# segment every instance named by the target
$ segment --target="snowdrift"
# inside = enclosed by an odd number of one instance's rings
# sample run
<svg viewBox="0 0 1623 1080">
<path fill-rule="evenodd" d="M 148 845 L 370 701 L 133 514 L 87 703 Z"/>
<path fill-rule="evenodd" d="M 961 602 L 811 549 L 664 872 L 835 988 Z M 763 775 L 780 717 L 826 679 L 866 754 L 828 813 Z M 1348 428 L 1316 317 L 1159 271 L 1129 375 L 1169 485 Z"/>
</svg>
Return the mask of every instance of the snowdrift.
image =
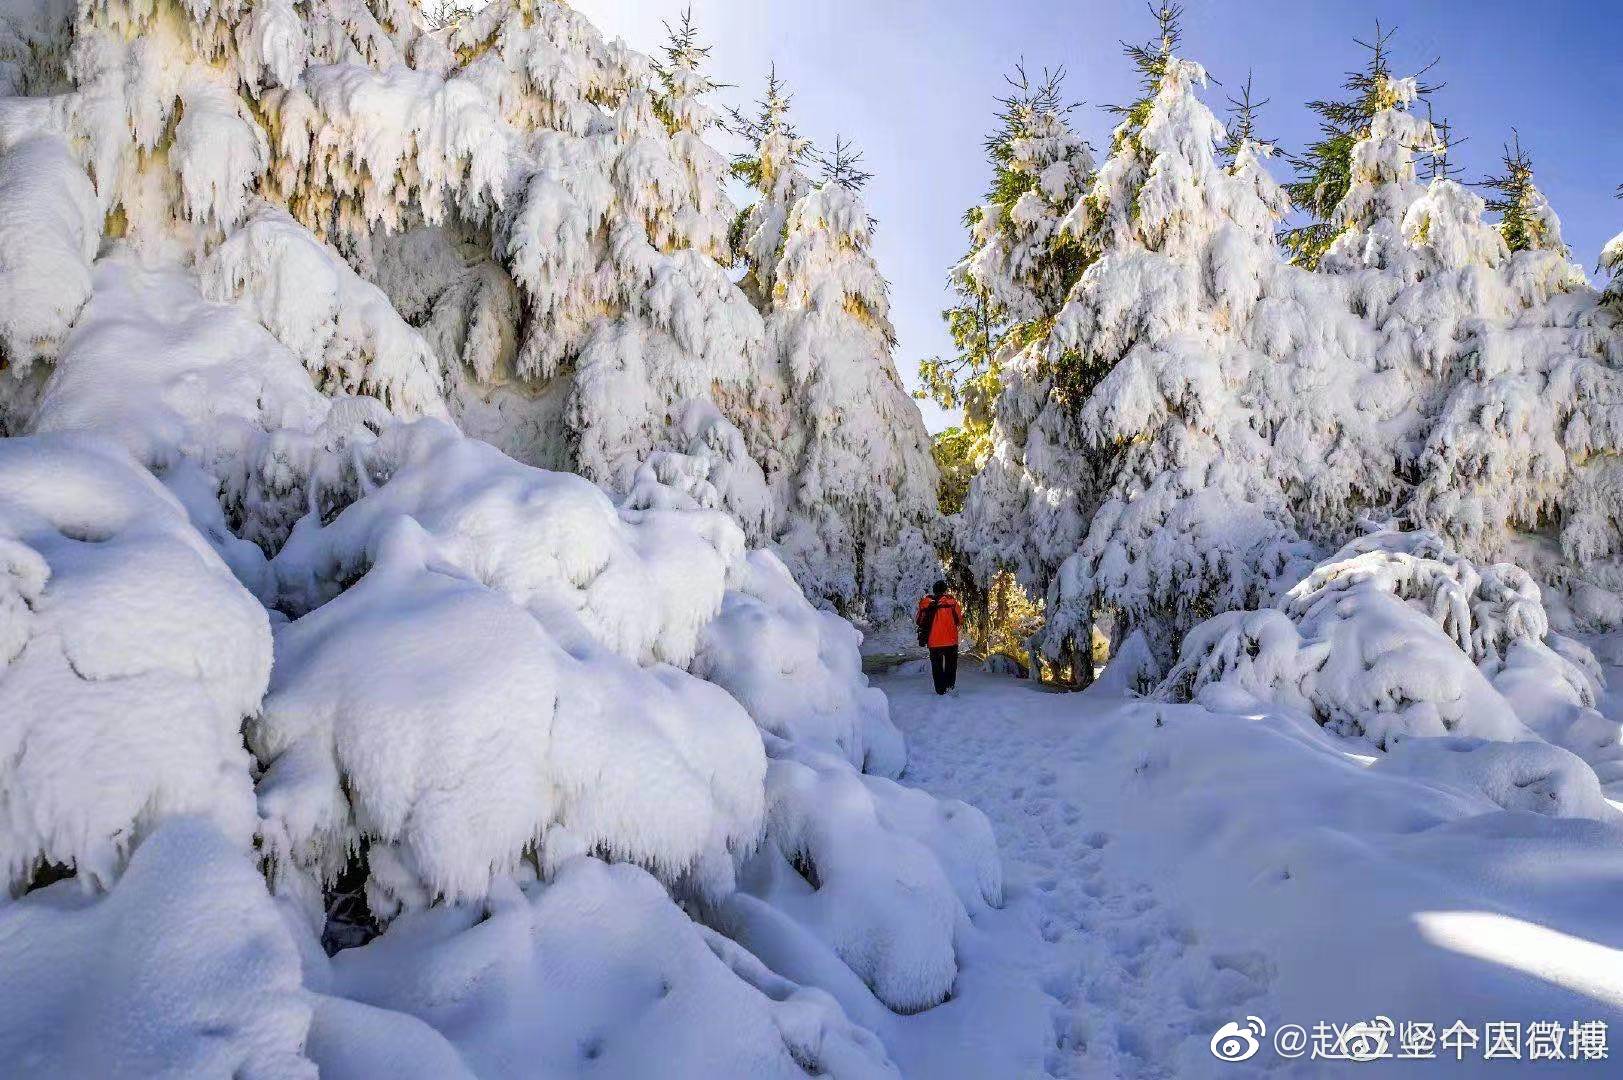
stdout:
<svg viewBox="0 0 1623 1080">
<path fill-rule="evenodd" d="M 1224 613 L 1194 628 L 1185 640 L 1179 661 L 1158 689 L 1160 696 L 1235 712 L 1252 703 L 1295 711 L 1339 735 L 1364 739 L 1390 751 L 1408 738 L 1454 736 L 1487 741 L 1532 744 L 1542 740 L 1584 759 L 1609 783 L 1619 779 L 1623 755 L 1619 725 L 1604 718 L 1595 708 L 1601 690 L 1599 666 L 1582 644 L 1551 632 L 1538 587 L 1526 572 L 1509 563 L 1477 567 L 1430 533 L 1375 532 L 1349 544 L 1288 590 L 1284 608 Z M 1561 767 L 1543 746 L 1491 752 L 1497 760 L 1527 759 L 1518 769 L 1579 782 L 1589 772 Z M 1576 792 L 1550 798 L 1593 807 L 1589 792 Z"/>
<path fill-rule="evenodd" d="M 167 818 L 192 814 L 207 816 L 241 849 L 252 839 L 256 821 L 249 767 L 240 734 L 243 720 L 257 711 L 272 664 L 268 616 L 190 525 L 179 503 L 118 447 L 85 437 L 41 436 L 0 441 L 0 858 L 7 889 L 20 892 L 36 880 L 74 872 L 87 889 L 105 888 L 117 878 L 130 851 Z"/>
</svg>

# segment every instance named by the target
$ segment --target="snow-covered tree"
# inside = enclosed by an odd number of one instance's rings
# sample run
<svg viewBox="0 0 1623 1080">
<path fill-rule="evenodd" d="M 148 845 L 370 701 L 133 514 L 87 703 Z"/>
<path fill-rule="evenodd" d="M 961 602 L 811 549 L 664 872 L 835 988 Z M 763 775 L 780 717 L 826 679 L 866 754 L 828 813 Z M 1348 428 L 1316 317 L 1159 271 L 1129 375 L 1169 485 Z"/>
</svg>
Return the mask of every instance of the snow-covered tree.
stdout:
<svg viewBox="0 0 1623 1080">
<path fill-rule="evenodd" d="M 786 320 L 771 342 L 749 296 L 732 282 L 721 159 L 705 146 L 703 51 L 685 22 L 656 67 L 554 0 L 505 0 L 428 19 L 413 2 L 236 5 L 158 1 L 0 10 L 0 425 L 0 504 L 0 856 L 9 890 L 44 890 L 35 907 L 65 913 L 61 889 L 87 893 L 57 931 L 80 953 L 272 955 L 277 991 L 240 1004 L 266 1053 L 249 1065 L 230 1025 L 197 1062 L 152 1071 L 314 1073 L 313 1001 L 347 1006 L 334 987 L 302 988 L 299 959 L 383 935 L 368 954 L 410 983 L 507 915 L 517 941 L 567 940 L 602 985 L 664 986 L 684 1015 L 740 1016 L 749 1031 L 723 1045 L 677 1047 L 661 1066 L 683 1074 L 892 1075 L 883 1046 L 820 990 L 801 990 L 719 933 L 729 904 L 791 922 L 812 970 L 871 1015 L 932 1007 L 958 979 L 957 935 L 1002 892 L 985 816 L 896 785 L 906 748 L 862 669 L 856 630 L 812 604 L 769 551 L 795 478 L 809 519 L 848 513 L 862 583 L 894 607 L 905 573 L 929 565 L 934 489 L 922 427 L 891 366 L 885 287 L 871 256 L 868 213 L 840 183 L 802 191 L 772 240 Z M 215 885 L 256 936 L 173 942 Z M 403 1014 L 373 1007 L 381 1026 L 408 1025 L 438 1071 L 459 1036 Z M 503 955 L 505 987 L 557 971 L 557 947 Z M 167 970 L 151 978 L 178 1017 L 215 1009 Z M 543 1037 L 580 1057 L 579 1013 L 542 1010 Z M 140 952 L 109 931 L 135 922 L 165 935 Z M 661 927 L 646 957 L 609 957 L 639 933 Z M 31 913 L 0 903 L 6 948 Z M 650 1019 L 628 1043 L 681 1041 Z M 785 408 L 790 355 L 799 357 L 797 412 Z M 590 476 L 549 474 L 488 444 Z M 507 1060 L 543 1059 L 497 1034 Z M 99 1073 L 100 1047 L 63 1068 Z M 0 1006 L 4 1037 L 31 1023 Z"/>
<path fill-rule="evenodd" d="M 896 340 L 889 321 L 889 288 L 870 253 L 873 223 L 843 156 L 834 160 L 824 183 L 793 205 L 772 279 L 776 284 L 768 318 L 769 336 L 783 366 L 801 454 L 793 467 L 792 493 L 779 547 L 805 590 L 875 623 L 886 623 L 907 611 L 938 573 L 933 543 L 939 520 L 936 499 L 937 474 L 919 409 L 900 382 L 891 354 Z"/>
<path fill-rule="evenodd" d="M 1487 209 L 1499 214 L 1498 226 L 1510 253 L 1534 250 L 1554 251 L 1564 257 L 1569 254 L 1562 238 L 1560 221 L 1535 182 L 1531 156 L 1522 148 L 1519 133 L 1512 131 L 1512 142 L 1504 146 L 1502 155 L 1503 173 L 1486 179 L 1483 184 L 1495 193 L 1486 200 Z"/>
<path fill-rule="evenodd" d="M 1606 297 L 1613 302 L 1623 299 L 1623 233 L 1619 233 L 1611 238 L 1603 248 L 1599 262 L 1600 268 L 1608 271 L 1611 277 L 1605 293 Z M 1615 193 L 1616 197 L 1623 199 L 1623 185 L 1619 185 Z"/>
<path fill-rule="evenodd" d="M 735 109 L 730 112 L 733 132 L 745 140 L 748 148 L 733 157 L 732 174 L 758 194 L 755 202 L 738 216 L 732 227 L 734 253 L 744 268 L 743 287 L 760 310 L 767 311 L 773 299 L 778 262 L 793 206 L 817 186 L 807 170 L 813 153 L 810 142 L 799 133 L 790 116 L 793 95 L 774 67 L 768 73 L 767 85 L 753 117 Z"/>
<path fill-rule="evenodd" d="M 922 369 L 926 384 L 944 406 L 962 406 L 968 456 L 978 471 L 967 492 L 952 544 L 972 584 L 986 590 L 1000 573 L 1012 572 L 1021 585 L 1040 594 L 1062 556 L 1033 558 L 1029 547 L 1054 530 L 1056 514 L 1069 523 L 1063 533 L 1076 533 L 1081 483 L 1055 474 L 1076 448 L 1072 431 L 1059 413 L 1040 414 L 1050 387 L 1045 373 L 1047 341 L 1054 319 L 1091 255 L 1086 238 L 1064 227 L 1067 215 L 1083 196 L 1094 167 L 1088 147 L 1071 129 L 1059 71 L 1034 84 L 1020 68 L 1010 80 L 1015 92 L 1000 101 L 999 126 L 985 143 L 994 174 L 986 202 L 965 215 L 971 234 L 971 250 L 952 272 L 952 283 L 961 301 L 945 314 L 959 354 L 951 362 L 931 362 Z"/>
<path fill-rule="evenodd" d="M 1063 91 L 1063 69 L 1047 73 L 1035 84 L 1021 66 L 1007 80 L 1014 91 L 999 101 L 998 128 L 986 141 L 986 153 L 994 175 L 984 203 L 965 213 L 971 248 L 950 276 L 958 302 L 943 314 L 957 350 L 952 358 L 923 361 L 920 372 L 931 395 L 945 408 L 963 408 L 965 429 L 984 441 L 997 392 L 999 360 L 1045 332 L 1086 258 L 1076 238 L 1062 232 L 1059 223 L 1081 195 L 1093 165 L 1086 144 L 1071 131 Z"/>
<path fill-rule="evenodd" d="M 1473 557 L 1523 559 L 1561 592 L 1598 593 L 1585 577 L 1613 578 L 1605 566 L 1623 548 L 1614 516 L 1599 509 L 1615 495 L 1623 383 L 1615 364 L 1617 324 L 1571 259 L 1561 239 L 1560 222 L 1532 180 L 1531 167 L 1518 142 L 1505 154 L 1506 175 L 1489 179 L 1498 196 L 1487 205 L 1501 212 L 1496 229 L 1482 221 L 1483 202 L 1450 181 L 1438 180 L 1410 213 L 1411 241 L 1436 258 L 1452 261 L 1409 290 L 1451 333 L 1446 363 L 1446 394 L 1427 425 L 1418 459 L 1419 479 L 1408 511 L 1415 524 L 1439 531 Z M 1577 596 L 1565 618 L 1583 623 L 1608 623 L 1614 614 Z M 1560 554 L 1535 535 L 1556 536 Z"/>
<path fill-rule="evenodd" d="M 1294 583 L 1277 608 L 1225 613 L 1201 625 L 1186 638 L 1179 662 L 1158 690 L 1164 697 L 1265 701 L 1300 712 L 1330 730 L 1391 752 L 1403 741 L 1456 735 L 1513 743 L 1534 762 L 1515 762 L 1516 752 L 1506 751 L 1507 767 L 1532 772 L 1514 786 L 1538 788 L 1539 769 L 1563 758 L 1540 739 L 1587 761 L 1605 783 L 1623 779 L 1623 750 L 1618 727 L 1594 709 L 1601 687 L 1594 658 L 1582 644 L 1552 632 L 1538 585 L 1526 571 L 1512 564 L 1478 564 L 1462 557 L 1434 533 L 1377 531 L 1352 541 Z M 1584 768 L 1574 760 L 1561 771 Z"/>
<path fill-rule="evenodd" d="M 790 94 L 773 70 L 755 119 L 735 113 L 735 129 L 751 146 L 735 159 L 735 173 L 755 188 L 760 198 L 740 217 L 734 233 L 746 271 L 744 285 L 766 317 L 769 352 L 776 358 L 787 415 L 782 498 L 785 509 L 776 544 L 796 578 L 810 595 L 875 625 L 890 622 L 907 610 L 939 572 L 933 546 L 940 522 L 936 502 L 937 473 L 921 414 L 897 376 L 892 354 L 896 339 L 889 320 L 889 287 L 870 253 L 874 223 L 859 193 L 867 175 L 843 139 L 823 161 L 825 180 L 816 186 L 804 169 L 818 158 L 789 119 Z"/>
<path fill-rule="evenodd" d="M 1413 155 L 1441 149 L 1436 130 L 1408 112 L 1413 103 L 1436 89 L 1418 78 L 1400 79 L 1391 74 L 1390 44 L 1395 32 L 1377 25 L 1370 41 L 1357 42 L 1369 53 L 1364 68 L 1348 73 L 1343 86 L 1346 99 L 1310 101 L 1308 108 L 1320 117 L 1320 136 L 1295 163 L 1298 177 L 1287 187 L 1295 207 L 1316 220 L 1285 232 L 1282 240 L 1297 262 L 1309 268 L 1316 267 L 1335 241 L 1350 229 L 1367 228 L 1377 220 L 1397 220 L 1413 196 Z"/>
<path fill-rule="evenodd" d="M 725 190 L 731 163 L 705 139 L 720 120 L 706 99 L 719 87 L 704 71 L 711 47 L 703 45 L 690 6 L 683 11 L 675 28 L 666 23 L 667 37 L 662 59 L 655 64 L 661 90 L 655 101 L 655 109 L 670 131 L 677 159 L 683 164 L 692 193 L 685 209 L 692 220 L 681 230 L 688 243 L 719 263 L 730 266 L 733 260 L 728 236 L 737 212 Z"/>
<path fill-rule="evenodd" d="M 1246 410 L 1248 383 L 1271 360 L 1251 347 L 1244 331 L 1279 264 L 1272 231 L 1285 212 L 1285 197 L 1261 164 L 1271 148 L 1247 140 L 1234 149 L 1231 167 L 1218 161 L 1225 129 L 1196 95 L 1207 79 L 1201 66 L 1176 56 L 1176 11 L 1164 8 L 1161 41 L 1133 52 L 1150 97 L 1124 111 L 1111 151 L 1075 216 L 1100 248 L 1057 320 L 1048 355 L 1059 387 L 1076 388 L 1076 415 L 1085 457 L 1096 472 L 1103 499 L 1049 591 L 1049 639 L 1087 641 L 1096 615 L 1115 614 L 1119 639 L 1142 629 L 1164 664 L 1170 661 L 1183 631 L 1210 613 L 1259 601 L 1302 552 L 1289 505 L 1269 466 L 1273 447 Z"/>
</svg>

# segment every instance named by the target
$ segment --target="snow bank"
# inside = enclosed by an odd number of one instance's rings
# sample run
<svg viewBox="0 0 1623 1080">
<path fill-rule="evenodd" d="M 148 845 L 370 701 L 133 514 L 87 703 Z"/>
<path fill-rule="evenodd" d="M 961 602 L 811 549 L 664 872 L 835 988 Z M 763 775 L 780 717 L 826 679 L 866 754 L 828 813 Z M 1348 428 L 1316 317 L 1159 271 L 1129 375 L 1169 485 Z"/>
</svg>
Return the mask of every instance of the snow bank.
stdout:
<svg viewBox="0 0 1623 1080">
<path fill-rule="evenodd" d="M 768 551 L 755 551 L 748 554 L 723 600 L 720 614 L 704 628 L 691 671 L 723 687 L 744 706 L 763 731 L 793 744 L 814 746 L 835 752 L 860 771 L 890 777 L 899 776 L 907 761 L 901 735 L 890 721 L 885 697 L 861 674 L 860 635 L 845 619 L 811 606 L 779 559 Z"/>
<path fill-rule="evenodd" d="M 300 955 L 239 837 L 229 839 L 203 819 L 177 817 L 155 831 L 135 852 L 126 871 L 106 896 L 91 900 L 71 883 L 57 883 L 0 908 L 0 1058 L 14 1075 L 91 1076 L 114 1078 L 229 1076 L 253 1080 L 314 1080 L 317 1070 L 302 1054 L 312 1006 L 300 983 Z"/>
<path fill-rule="evenodd" d="M 373 470 L 389 479 L 324 525 L 306 518 L 274 561 L 285 609 L 301 616 L 277 629 L 278 663 L 262 717 L 250 729 L 250 745 L 268 768 L 259 790 L 267 843 L 276 859 L 313 871 L 329 885 L 365 845 L 369 896 L 377 915 L 444 899 L 477 901 L 528 857 L 542 871 L 574 851 L 601 851 L 648 865 L 670 883 L 686 878 L 708 893 L 730 888 L 733 852 L 752 846 L 761 828 L 764 758 L 749 716 L 721 691 L 672 667 L 692 659 L 700 628 L 719 606 L 727 569 L 741 554 L 741 535 L 726 517 L 703 511 L 618 511 L 600 490 L 580 478 L 530 469 L 431 421 L 388 430 L 374 449 Z"/>
<path fill-rule="evenodd" d="M 549 1075 L 771 1077 L 892 1077 L 897 1074 L 874 1036 L 850 1024 L 827 995 L 777 978 L 735 944 L 685 919 L 654 880 L 637 868 L 584 858 L 567 861 L 548 885 L 506 886 L 492 897 L 488 916 L 463 906 L 404 915 L 378 940 L 335 957 L 311 1034 L 309 1053 L 327 1077 L 375 1077 L 381 1068 L 400 1076 L 545 1074 Z M 419 1047 L 403 1061 L 400 1046 Z"/>
<path fill-rule="evenodd" d="M 1186 638 L 1180 660 L 1158 691 L 1164 697 L 1199 701 L 1215 708 L 1241 708 L 1245 699 L 1290 707 L 1342 735 L 1365 737 L 1385 750 L 1407 736 L 1465 735 L 1500 741 L 1569 740 L 1599 761 L 1617 756 L 1616 724 L 1607 736 L 1594 709 L 1598 671 L 1580 666 L 1582 647 L 1551 635 L 1537 587 L 1528 574 L 1509 563 L 1480 567 L 1455 554 L 1433 534 L 1378 532 L 1352 542 L 1289 590 L 1284 608 L 1225 613 L 1198 626 Z"/>
<path fill-rule="evenodd" d="M 809 748 L 776 746 L 768 775 L 768 848 L 746 872 L 745 887 L 806 928 L 867 984 L 878 999 L 896 1012 L 911 1013 L 930 1008 L 948 998 L 957 975 L 956 937 L 970 913 L 1002 901 L 1002 871 L 990 825 L 979 810 L 954 800 L 939 800 L 881 777 L 859 775 L 837 756 Z M 753 943 L 747 922 L 735 926 L 747 946 Z"/>
<path fill-rule="evenodd" d="M 762 730 L 770 762 L 766 778 L 766 843 L 745 868 L 741 886 L 776 910 L 767 920 L 747 902 L 735 898 L 723 909 L 722 922 L 750 948 L 782 936 L 767 926 L 786 917 L 806 936 L 794 949 L 828 952 L 815 978 L 836 993 L 853 971 L 886 1006 L 903 1013 L 927 1009 L 948 997 L 958 972 L 955 942 L 968 913 L 1002 902 L 1002 871 L 989 823 L 978 810 L 956 801 L 943 801 L 893 782 L 906 764 L 905 745 L 889 718 L 885 697 L 861 674 L 860 635 L 843 619 L 812 607 L 776 555 L 757 550 L 737 572 L 717 618 L 704 629 L 692 671 L 724 687 L 744 704 Z"/>
<path fill-rule="evenodd" d="M 1617 822 L 1617 811 L 1606 801 L 1595 773 L 1578 756 L 1554 746 L 1531 743 L 1505 744 L 1463 737 L 1403 740 L 1371 766 L 1390 773 L 1421 777 L 1432 783 L 1454 786 L 1482 797 L 1507 810 L 1532 812 L 1552 817 L 1582 817 L 1604 822 Z"/>
<path fill-rule="evenodd" d="M 0 765 L 0 866 L 10 889 L 24 888 L 41 868 L 74 870 L 86 887 L 110 885 L 128 854 L 161 820 L 192 813 L 208 817 L 235 843 L 247 845 L 256 819 L 240 725 L 257 711 L 271 665 L 271 639 L 266 615 L 188 522 L 180 504 L 115 446 L 60 435 L 0 441 Z"/>
</svg>

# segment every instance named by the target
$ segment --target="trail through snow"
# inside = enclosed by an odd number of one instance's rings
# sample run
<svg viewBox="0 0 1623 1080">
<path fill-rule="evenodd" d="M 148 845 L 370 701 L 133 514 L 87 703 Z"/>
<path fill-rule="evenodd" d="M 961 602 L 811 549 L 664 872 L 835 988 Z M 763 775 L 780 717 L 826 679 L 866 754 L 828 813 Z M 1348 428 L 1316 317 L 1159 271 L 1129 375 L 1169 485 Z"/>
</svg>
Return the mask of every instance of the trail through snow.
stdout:
<svg viewBox="0 0 1623 1080">
<path fill-rule="evenodd" d="M 1126 1080 L 1204 1075 L 1217 1065 L 1225 1076 L 1246 1076 L 1251 1065 L 1218 1065 L 1209 1052 L 1209 1038 L 1224 1023 L 1250 1014 L 1278 1015 L 1271 999 L 1272 964 L 1265 954 L 1220 941 L 1196 926 L 1188 911 L 1134 871 L 1111 828 L 1122 807 L 1107 804 L 1111 791 L 1086 777 L 1090 727 L 1127 702 L 1120 698 L 1050 694 L 1008 678 L 965 672 L 958 697 L 936 697 L 927 672 L 908 665 L 879 680 L 909 741 L 910 761 L 903 782 L 972 803 L 991 817 L 1004 858 L 1009 887 L 1003 932 L 1015 937 L 1035 935 L 1039 945 L 1016 950 L 1029 958 L 1051 1014 L 1053 1039 L 1042 1058 L 1043 1074 L 1056 1077 L 1120 1077 Z M 1265 1054 L 1255 1070 L 1281 1062 Z"/>
</svg>

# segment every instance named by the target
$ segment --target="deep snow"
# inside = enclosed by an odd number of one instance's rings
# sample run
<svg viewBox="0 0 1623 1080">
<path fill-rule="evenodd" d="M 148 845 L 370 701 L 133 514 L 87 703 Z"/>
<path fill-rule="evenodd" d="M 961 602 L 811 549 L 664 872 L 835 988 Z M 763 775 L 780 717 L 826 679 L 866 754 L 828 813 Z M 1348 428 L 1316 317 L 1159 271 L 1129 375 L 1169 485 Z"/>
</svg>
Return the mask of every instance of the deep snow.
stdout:
<svg viewBox="0 0 1623 1080">
<path fill-rule="evenodd" d="M 1269 1025 L 1355 1022 L 1385 1015 L 1396 1022 L 1466 1023 L 1605 1020 L 1614 1033 L 1623 1017 L 1623 928 L 1615 914 L 1623 889 L 1623 826 L 1502 809 L 1479 792 L 1413 779 L 1391 760 L 1376 765 L 1369 749 L 1283 715 L 1233 715 L 1133 698 L 1105 682 L 1084 695 L 1053 694 L 1008 677 L 967 672 L 958 697 L 937 698 L 916 662 L 879 679 L 911 749 L 904 782 L 978 806 L 990 817 L 1005 861 L 1007 905 L 982 929 L 997 937 L 1005 960 L 1021 969 L 1013 985 L 1036 985 L 1043 1023 L 993 1033 L 990 1020 L 960 1014 L 959 1047 L 1000 1038 L 1008 1075 L 1135 1078 L 1269 1075 L 1477 1075 L 1496 1066 L 1559 1075 L 1605 1073 L 1613 1061 L 1485 1062 L 1481 1047 L 1435 1060 L 1365 1064 L 1277 1058 L 1269 1042 L 1246 1064 L 1218 1063 L 1208 1047 L 1220 1025 L 1257 1015 Z M 911 1076 L 985 1076 L 984 1061 L 962 1056 Z M 972 997 L 986 971 L 966 962 L 957 990 Z M 1042 1043 L 1020 1046 L 1040 1026 Z"/>
</svg>

